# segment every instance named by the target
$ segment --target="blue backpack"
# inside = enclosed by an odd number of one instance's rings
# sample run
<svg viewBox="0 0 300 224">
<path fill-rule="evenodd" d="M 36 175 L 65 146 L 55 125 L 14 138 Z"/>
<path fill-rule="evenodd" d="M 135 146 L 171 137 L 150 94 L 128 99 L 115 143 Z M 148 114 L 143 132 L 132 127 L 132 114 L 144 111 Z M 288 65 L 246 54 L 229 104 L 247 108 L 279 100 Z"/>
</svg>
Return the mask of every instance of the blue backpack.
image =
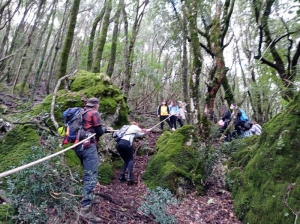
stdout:
<svg viewBox="0 0 300 224">
<path fill-rule="evenodd" d="M 245 110 L 239 109 L 241 113 L 240 120 L 246 122 L 248 121 L 248 117 L 244 111 Z"/>
<path fill-rule="evenodd" d="M 73 107 L 75 108 L 69 108 L 63 112 L 64 128 L 65 126 L 66 131 L 65 138 L 67 139 L 66 144 L 72 142 L 70 143 L 74 143 L 76 139 L 77 140 L 82 140 L 81 137 L 86 131 L 82 128 L 83 122 L 83 116 L 86 112 L 90 111 L 88 110 L 84 111 L 82 108 L 78 107 Z M 80 130 L 80 134 L 79 132 Z"/>
</svg>

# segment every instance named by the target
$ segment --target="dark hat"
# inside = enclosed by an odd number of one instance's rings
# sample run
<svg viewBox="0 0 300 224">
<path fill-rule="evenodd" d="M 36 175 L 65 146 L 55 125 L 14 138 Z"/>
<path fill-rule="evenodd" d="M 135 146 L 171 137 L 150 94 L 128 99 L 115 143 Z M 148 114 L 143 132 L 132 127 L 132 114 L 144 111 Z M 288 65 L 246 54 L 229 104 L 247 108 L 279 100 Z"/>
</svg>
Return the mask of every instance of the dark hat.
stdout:
<svg viewBox="0 0 300 224">
<path fill-rule="evenodd" d="M 95 105 L 99 104 L 99 99 L 97 98 L 91 98 L 87 100 L 86 106 L 91 107 L 95 106 Z"/>
</svg>

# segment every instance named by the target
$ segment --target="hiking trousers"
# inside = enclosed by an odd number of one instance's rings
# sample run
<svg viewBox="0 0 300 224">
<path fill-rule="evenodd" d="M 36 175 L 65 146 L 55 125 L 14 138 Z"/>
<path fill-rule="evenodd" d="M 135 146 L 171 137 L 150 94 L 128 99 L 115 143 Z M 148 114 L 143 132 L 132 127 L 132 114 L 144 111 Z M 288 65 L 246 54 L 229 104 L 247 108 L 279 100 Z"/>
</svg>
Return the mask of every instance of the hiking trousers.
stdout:
<svg viewBox="0 0 300 224">
<path fill-rule="evenodd" d="M 118 152 L 123 160 L 124 161 L 121 172 L 123 174 L 125 174 L 126 170 L 127 168 L 128 170 L 128 176 L 131 176 L 134 163 L 133 154 L 133 150 L 132 146 L 131 146 L 129 141 L 122 139 L 117 143 L 117 144 L 116 148 Z"/>
<path fill-rule="evenodd" d="M 91 143 L 90 147 L 85 149 L 82 148 L 82 145 L 78 145 L 75 149 L 75 153 L 79 158 L 83 167 L 84 171 L 84 181 L 82 189 L 83 197 L 83 201 L 82 199 L 81 206 L 84 207 L 90 205 L 92 202 L 93 196 L 93 192 L 95 187 L 98 182 L 98 169 L 99 161 L 98 156 L 97 147 L 95 143 Z"/>
</svg>

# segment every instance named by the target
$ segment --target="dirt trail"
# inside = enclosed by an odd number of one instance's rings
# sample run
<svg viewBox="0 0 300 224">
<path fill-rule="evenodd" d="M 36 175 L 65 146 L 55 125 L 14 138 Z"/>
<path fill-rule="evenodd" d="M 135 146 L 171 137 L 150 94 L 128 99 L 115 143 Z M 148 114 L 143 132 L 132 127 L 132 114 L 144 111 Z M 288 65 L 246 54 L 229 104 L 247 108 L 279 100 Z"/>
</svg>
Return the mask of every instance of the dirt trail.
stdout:
<svg viewBox="0 0 300 224">
<path fill-rule="evenodd" d="M 153 218 L 148 217 L 137 211 L 143 201 L 143 197 L 146 193 L 147 188 L 142 181 L 142 174 L 145 170 L 150 157 L 146 156 L 136 156 L 133 174 L 135 178 L 135 183 L 132 185 L 127 185 L 127 183 L 119 183 L 118 178 L 120 174 L 120 170 L 115 172 L 115 176 L 111 184 L 106 186 L 98 185 L 95 192 L 100 198 L 100 203 L 94 205 L 95 213 L 103 219 L 103 223 L 128 223 L 132 224 L 149 223 L 155 223 Z M 230 192 L 222 190 L 222 181 L 211 183 L 209 190 L 205 196 L 200 197 L 194 193 L 185 196 L 185 198 L 179 202 L 177 207 L 173 207 L 169 209 L 170 214 L 174 215 L 179 223 L 186 224 L 235 224 L 233 223 L 240 224 L 241 222 L 236 217 L 233 211 L 233 201 Z M 149 136 L 155 139 L 154 144 L 158 136 Z"/>
</svg>

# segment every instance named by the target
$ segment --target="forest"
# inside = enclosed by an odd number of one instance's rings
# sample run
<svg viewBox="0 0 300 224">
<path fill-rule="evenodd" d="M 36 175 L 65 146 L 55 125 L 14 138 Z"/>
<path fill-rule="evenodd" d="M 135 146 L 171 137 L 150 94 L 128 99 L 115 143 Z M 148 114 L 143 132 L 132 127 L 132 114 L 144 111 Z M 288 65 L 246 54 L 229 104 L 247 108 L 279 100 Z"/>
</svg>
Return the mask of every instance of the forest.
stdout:
<svg viewBox="0 0 300 224">
<path fill-rule="evenodd" d="M 0 0 L 0 172 L 7 171 L 58 152 L 68 146 L 61 146 L 62 138 L 57 130 L 63 125 L 62 112 L 71 107 L 80 107 L 88 98 L 95 97 L 100 99 L 100 113 L 105 125 L 117 129 L 133 120 L 139 122 L 147 128 L 154 127 L 145 137 L 134 142 L 137 181 L 134 186 L 119 185 L 117 180 L 122 162 L 110 135 L 105 135 L 99 144 L 99 184 L 96 189 L 101 201 L 94 211 L 107 223 L 299 223 L 300 206 L 300 157 L 299 144 L 300 134 L 299 67 L 300 45 L 300 0 L 293 0 L 125 0 Z M 79 161 L 71 149 L 59 156 L 11 175 L 0 178 L 0 223 L 90 223 L 79 216 L 73 205 L 78 205 L 83 172 Z M 224 142 L 224 135 L 233 130 L 233 121 L 222 135 L 216 122 L 221 119 L 224 107 L 229 108 L 231 104 L 236 104 L 246 112 L 251 122 L 256 122 L 263 127 L 261 135 Z M 185 126 L 172 130 L 158 130 L 157 106 L 163 101 L 185 102 L 186 117 Z M 164 195 L 167 205 L 144 205 L 151 200 L 143 195 L 151 194 Z M 139 203 L 127 205 L 129 199 Z M 191 208 L 188 214 L 183 208 L 187 206 Z M 178 208 L 172 208 L 178 198 Z M 119 199 L 117 194 L 125 195 Z"/>
</svg>

